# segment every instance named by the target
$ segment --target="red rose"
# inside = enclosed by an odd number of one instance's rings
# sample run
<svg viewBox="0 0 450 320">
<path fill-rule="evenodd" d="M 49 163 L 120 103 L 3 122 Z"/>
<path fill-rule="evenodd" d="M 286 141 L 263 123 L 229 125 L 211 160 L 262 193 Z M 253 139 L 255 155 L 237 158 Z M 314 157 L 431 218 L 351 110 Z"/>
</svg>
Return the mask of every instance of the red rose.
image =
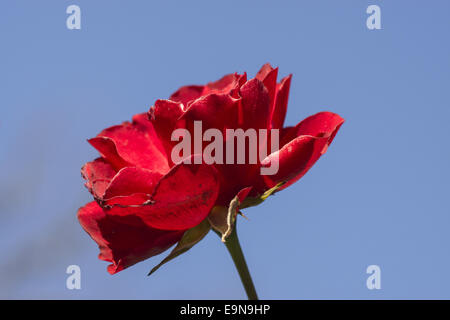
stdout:
<svg viewBox="0 0 450 320">
<path fill-rule="evenodd" d="M 321 112 L 304 120 L 294 127 L 283 127 L 286 112 L 291 79 L 290 75 L 277 82 L 278 69 L 265 64 L 254 79 L 247 80 L 247 75 L 230 74 L 215 82 L 202 86 L 188 86 L 180 88 L 167 100 L 157 100 L 148 113 L 134 115 L 133 120 L 104 130 L 88 142 L 100 152 L 101 157 L 84 165 L 82 172 L 87 187 L 96 200 L 78 210 L 78 217 L 82 226 L 100 247 L 100 259 L 113 262 L 107 269 L 112 274 L 164 251 L 174 244 L 179 243 L 163 263 L 186 251 L 205 236 L 211 228 L 221 233 L 224 242 L 232 231 L 235 219 L 240 209 L 260 203 L 273 193 L 283 189 L 300 179 L 327 149 L 344 120 L 338 115 L 330 112 Z M 178 142 L 171 139 L 174 129 L 185 129 L 194 134 L 194 121 L 201 121 L 203 129 L 214 128 L 223 132 L 227 129 L 279 129 L 279 149 L 256 163 L 234 164 L 206 164 L 195 150 L 190 158 L 191 164 L 180 162 L 174 163 L 170 153 Z M 269 166 L 272 161 L 278 161 L 278 171 L 272 175 L 262 175 L 260 169 Z M 270 151 L 270 138 L 264 144 Z M 203 140 L 201 147 L 206 148 Z"/>
</svg>

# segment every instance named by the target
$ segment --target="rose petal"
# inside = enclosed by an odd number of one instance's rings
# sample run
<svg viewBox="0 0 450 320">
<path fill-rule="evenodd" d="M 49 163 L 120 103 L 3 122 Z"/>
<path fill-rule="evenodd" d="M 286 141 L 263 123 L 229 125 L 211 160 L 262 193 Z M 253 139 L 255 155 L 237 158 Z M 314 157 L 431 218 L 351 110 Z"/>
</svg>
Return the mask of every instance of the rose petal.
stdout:
<svg viewBox="0 0 450 320">
<path fill-rule="evenodd" d="M 117 171 L 124 167 L 131 165 L 121 157 L 118 152 L 115 144 L 113 140 L 109 138 L 105 137 L 95 137 L 88 140 L 88 141 L 100 154 L 108 163 L 110 163 L 113 168 Z"/>
<path fill-rule="evenodd" d="M 144 223 L 151 227 L 164 230 L 185 230 L 193 227 L 200 223 L 209 213 L 217 198 L 219 187 L 217 171 L 213 166 L 188 164 L 180 163 L 173 168 L 158 183 L 151 198 L 151 202 L 147 201 L 138 206 L 134 203 L 130 206 L 113 206 L 108 212 L 112 215 L 122 216 L 135 215 L 141 218 Z M 126 198 L 122 201 L 129 201 Z"/>
<path fill-rule="evenodd" d="M 288 182 L 279 189 L 281 190 L 289 186 L 301 178 L 312 166 L 327 150 L 344 120 L 339 115 L 329 112 L 322 112 L 305 119 L 296 126 L 289 129 L 282 139 L 282 147 L 279 151 L 268 156 L 262 163 L 263 167 L 269 165 L 271 161 L 276 161 L 277 154 L 279 158 L 279 170 L 275 175 L 263 177 L 268 187 L 272 187 L 280 182 Z"/>
<path fill-rule="evenodd" d="M 82 167 L 81 172 L 82 176 L 86 181 L 85 185 L 95 198 L 99 198 L 103 197 L 104 192 L 116 173 L 111 164 L 101 158 L 95 160 L 87 163 Z"/>
<path fill-rule="evenodd" d="M 201 222 L 209 213 L 217 197 L 219 188 L 218 181 L 217 172 L 212 166 L 204 165 L 192 165 L 180 164 L 175 167 L 164 177 L 160 181 L 152 197 L 154 203 L 150 212 L 153 214 L 147 214 L 143 218 L 146 223 L 160 229 L 175 230 L 180 230 L 192 228 Z"/>
<path fill-rule="evenodd" d="M 241 116 L 240 121 L 241 127 L 245 130 L 249 128 L 258 129 L 264 129 L 268 128 L 270 111 L 270 98 L 268 90 L 260 80 L 255 78 L 246 82 L 240 89 L 240 94 L 242 98 L 241 107 Z"/>
<path fill-rule="evenodd" d="M 112 262 L 107 269 L 109 273 L 113 274 L 148 258 L 161 253 L 180 240 L 183 235 L 184 231 L 164 231 L 150 228 L 139 218 L 135 216 L 121 217 L 110 217 L 105 210 L 100 207 L 96 202 L 91 202 L 79 209 L 78 214 L 79 221 L 83 228 L 98 245 L 100 250 L 99 259 Z"/>
<path fill-rule="evenodd" d="M 309 136 L 300 136 L 286 144 L 278 151 L 270 155 L 262 161 L 262 166 L 269 166 L 271 161 L 277 161 L 276 156 L 278 156 L 279 166 L 278 172 L 273 175 L 267 175 L 263 176 L 264 179 L 268 188 L 271 188 L 280 182 L 288 181 L 289 185 L 292 179 L 296 181 L 301 178 L 309 169 L 321 155 L 321 152 L 326 144 L 327 144 L 328 138 L 320 138 Z M 282 185 L 284 186 L 279 190 L 284 189 L 288 185 Z"/>
<path fill-rule="evenodd" d="M 169 169 L 168 161 L 163 147 L 156 134 L 151 123 L 147 118 L 147 114 L 141 114 L 134 117 L 132 123 L 126 122 L 121 125 L 114 126 L 104 130 L 96 137 L 88 141 L 97 149 L 108 162 L 109 162 L 118 170 L 126 166 L 135 166 L 144 168 L 163 173 L 167 172 Z"/>
<path fill-rule="evenodd" d="M 276 92 L 276 96 L 274 105 L 271 116 L 271 120 L 272 128 L 279 129 L 283 127 L 284 122 L 287 111 L 287 107 L 288 103 L 289 93 L 292 76 L 293 75 L 289 75 L 281 80 L 277 85 Z"/>
<path fill-rule="evenodd" d="M 247 197 L 251 191 L 252 189 L 251 185 L 250 187 L 242 188 L 244 189 L 240 190 L 236 196 L 240 203 L 242 203 Z"/>
<path fill-rule="evenodd" d="M 169 99 L 173 101 L 182 103 L 185 106 L 187 106 L 189 102 L 194 100 L 200 97 L 202 94 L 204 87 L 205 86 L 197 85 L 191 85 L 189 86 L 184 86 L 180 88 L 174 93 L 171 95 Z"/>
<path fill-rule="evenodd" d="M 256 78 L 261 81 L 264 82 L 264 78 L 265 79 L 275 70 L 279 68 L 273 68 L 270 63 L 265 63 L 257 73 L 255 77 Z"/>
<path fill-rule="evenodd" d="M 104 193 L 104 199 L 108 199 L 119 196 L 128 196 L 137 193 L 152 194 L 157 184 L 163 175 L 160 173 L 137 167 L 127 167 L 120 170 L 111 181 Z"/>
<path fill-rule="evenodd" d="M 205 87 L 202 94 L 205 95 L 213 93 L 217 93 L 230 94 L 232 97 L 237 98 L 239 97 L 239 89 L 246 81 L 246 74 L 240 75 L 235 73 L 233 74 L 229 74 L 223 77 L 219 80 L 214 82 L 208 83 Z"/>
<path fill-rule="evenodd" d="M 277 89 L 277 84 L 278 68 L 274 68 L 268 63 L 266 63 L 260 70 L 255 77 L 256 78 L 261 81 L 262 81 L 264 85 L 267 89 L 270 97 L 270 114 L 271 114 L 274 107 Z"/>
<path fill-rule="evenodd" d="M 209 94 L 193 102 L 180 119 L 186 120 L 186 126 L 192 133 L 193 121 L 202 121 L 202 128 L 203 132 L 210 128 L 215 128 L 222 131 L 226 128 L 231 128 L 236 125 L 238 118 L 239 99 L 234 98 L 228 94 Z"/>
<path fill-rule="evenodd" d="M 170 100 L 158 99 L 150 109 L 149 112 L 149 117 L 158 134 L 162 130 L 166 129 L 167 131 L 172 130 L 175 126 L 179 118 L 183 115 L 184 111 L 184 107 L 182 103 Z"/>
<path fill-rule="evenodd" d="M 170 155 L 173 147 L 177 142 L 171 141 L 171 137 L 173 132 L 176 128 L 185 128 L 184 120 L 178 120 L 183 115 L 184 111 L 184 107 L 182 103 L 169 100 L 162 100 L 160 99 L 155 102 L 154 106 L 151 107 L 148 113 L 149 118 L 153 125 L 158 136 L 164 147 L 166 155 Z M 173 167 L 173 163 L 168 156 L 169 165 Z"/>
<path fill-rule="evenodd" d="M 329 145 L 331 143 L 340 127 L 343 123 L 344 119 L 337 114 L 330 112 L 320 112 L 305 119 L 287 131 L 283 136 L 281 143 L 283 145 L 288 142 L 297 137 L 302 135 L 321 136 L 326 136 L 330 137 Z"/>
</svg>

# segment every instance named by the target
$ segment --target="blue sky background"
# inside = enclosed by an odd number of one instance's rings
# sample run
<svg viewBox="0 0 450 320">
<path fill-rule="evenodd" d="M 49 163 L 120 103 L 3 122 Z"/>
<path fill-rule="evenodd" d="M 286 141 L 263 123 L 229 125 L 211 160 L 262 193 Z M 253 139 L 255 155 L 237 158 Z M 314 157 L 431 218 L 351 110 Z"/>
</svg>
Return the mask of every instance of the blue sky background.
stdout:
<svg viewBox="0 0 450 320">
<path fill-rule="evenodd" d="M 228 252 L 213 232 L 188 253 L 166 265 L 151 277 L 145 275 L 164 255 L 158 256 L 112 276 L 106 272 L 106 263 L 97 259 L 98 248 L 76 221 L 76 210 L 91 199 L 80 176 L 80 166 L 98 155 L 85 141 L 104 128 L 131 118 L 133 114 L 145 111 L 159 98 L 166 98 L 181 85 L 213 81 L 226 73 L 247 71 L 252 77 L 265 61 L 279 67 L 281 75 L 293 74 L 287 121 L 291 125 L 318 111 L 327 110 L 339 113 L 346 121 L 327 153 L 302 180 L 259 206 L 244 212 L 251 220 L 239 222 L 239 236 L 260 297 L 267 299 L 450 299 L 449 121 L 450 115 L 450 82 L 450 1 L 362 1 L 126 1 L 13 1 L 0 2 L 0 298 L 230 299 L 246 298 Z M 369 31 L 366 27 L 366 7 L 371 4 L 381 5 L 382 30 Z M 78 264 L 82 272 L 82 290 L 68 290 L 65 285 L 67 265 Z M 380 265 L 382 274 L 382 290 L 367 290 L 365 269 L 372 264 Z M 80 5 L 82 13 L 82 30 L 66 29 L 66 7 L 72 4 Z"/>
</svg>

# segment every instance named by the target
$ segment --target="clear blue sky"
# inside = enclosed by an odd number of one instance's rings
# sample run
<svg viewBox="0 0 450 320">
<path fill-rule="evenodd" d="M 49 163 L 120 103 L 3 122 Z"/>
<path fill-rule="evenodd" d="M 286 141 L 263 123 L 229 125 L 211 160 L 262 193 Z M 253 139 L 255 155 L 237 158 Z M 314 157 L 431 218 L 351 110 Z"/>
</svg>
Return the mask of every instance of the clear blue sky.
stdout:
<svg viewBox="0 0 450 320">
<path fill-rule="evenodd" d="M 133 114 L 145 111 L 159 98 L 166 98 L 181 85 L 213 81 L 226 73 L 247 71 L 251 76 L 267 61 L 279 67 L 282 75 L 294 73 L 286 124 L 293 124 L 317 111 L 328 110 L 339 113 L 346 121 L 327 153 L 302 180 L 259 206 L 246 211 L 249 221 L 242 220 L 239 225 L 239 236 L 260 297 L 270 299 L 311 299 L 450 298 L 450 212 L 448 203 L 450 178 L 449 120 L 450 116 L 450 82 L 450 1 L 329 0 L 325 1 L 101 1 L 18 1 L 8 0 L 0 3 L 0 298 L 140 298 L 147 299 L 246 298 L 227 251 L 214 233 L 210 235 L 191 251 L 163 267 L 150 278 L 145 275 L 164 256 L 158 256 L 112 276 L 106 272 L 106 263 L 97 259 L 98 249 L 76 221 L 76 209 L 92 199 L 80 176 L 80 166 L 98 155 L 85 141 L 106 127 L 130 119 Z M 78 264 L 82 271 L 82 289 L 69 291 L 65 286 L 67 265 Z M 371 3 L 381 6 L 382 31 L 366 29 L 366 9 Z M 72 4 L 80 5 L 82 13 L 82 30 L 66 29 L 66 7 Z M 381 266 L 382 290 L 366 289 L 366 267 L 373 264 Z"/>
</svg>

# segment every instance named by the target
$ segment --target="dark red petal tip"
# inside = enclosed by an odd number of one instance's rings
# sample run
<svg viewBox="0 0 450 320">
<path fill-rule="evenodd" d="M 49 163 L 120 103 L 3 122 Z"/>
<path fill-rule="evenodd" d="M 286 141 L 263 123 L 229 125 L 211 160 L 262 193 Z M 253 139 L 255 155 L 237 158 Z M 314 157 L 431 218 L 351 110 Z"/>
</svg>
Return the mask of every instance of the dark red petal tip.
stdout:
<svg viewBox="0 0 450 320">
<path fill-rule="evenodd" d="M 139 218 L 135 216 L 123 217 L 112 217 L 95 202 L 91 202 L 80 208 L 77 215 L 80 223 L 83 228 L 98 245 L 100 250 L 99 259 L 113 263 L 106 268 L 110 274 L 114 274 L 126 268 L 160 253 L 166 250 L 181 239 L 184 231 L 163 231 L 150 228 Z"/>
</svg>

